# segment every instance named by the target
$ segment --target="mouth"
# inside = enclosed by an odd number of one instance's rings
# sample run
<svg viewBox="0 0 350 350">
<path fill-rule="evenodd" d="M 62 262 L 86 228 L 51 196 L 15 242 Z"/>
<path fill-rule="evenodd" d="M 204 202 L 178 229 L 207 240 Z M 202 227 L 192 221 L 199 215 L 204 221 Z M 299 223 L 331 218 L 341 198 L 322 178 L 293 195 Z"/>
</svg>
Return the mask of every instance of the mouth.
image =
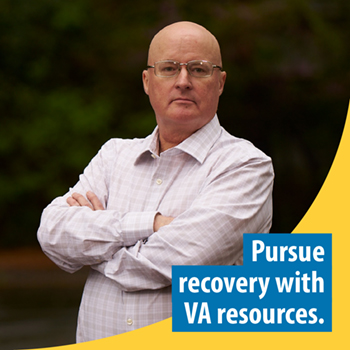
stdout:
<svg viewBox="0 0 350 350">
<path fill-rule="evenodd" d="M 177 98 L 173 100 L 172 101 L 172 102 L 183 103 L 194 103 L 195 105 L 195 101 L 187 98 Z"/>
</svg>

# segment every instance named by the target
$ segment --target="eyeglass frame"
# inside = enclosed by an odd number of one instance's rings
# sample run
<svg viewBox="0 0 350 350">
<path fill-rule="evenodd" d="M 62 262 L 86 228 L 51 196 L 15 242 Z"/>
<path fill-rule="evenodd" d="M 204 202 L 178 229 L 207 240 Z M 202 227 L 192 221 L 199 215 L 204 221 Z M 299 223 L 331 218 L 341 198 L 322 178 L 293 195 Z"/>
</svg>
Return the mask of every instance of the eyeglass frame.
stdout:
<svg viewBox="0 0 350 350">
<path fill-rule="evenodd" d="M 173 60 L 161 60 L 163 61 L 159 61 L 155 62 L 153 66 L 149 65 L 147 65 L 147 69 L 152 68 L 154 69 L 154 73 L 157 77 L 166 78 L 170 78 L 175 77 L 180 73 L 181 67 L 182 66 L 186 66 L 186 69 L 188 73 L 192 76 L 196 78 L 207 78 L 212 76 L 214 72 L 215 67 L 216 68 L 220 69 L 221 72 L 223 68 L 221 66 L 213 64 L 212 62 L 204 60 L 193 60 L 186 62 L 188 63 L 183 63 Z M 197 76 L 193 76 L 189 70 L 188 68 L 188 64 L 194 62 L 203 62 L 208 63 L 212 65 L 212 70 L 210 75 L 202 76 L 203 77 Z M 173 75 L 166 76 L 162 75 L 157 75 L 155 72 L 155 65 L 158 63 L 165 63 L 167 62 L 171 62 L 179 64 L 179 67 L 177 71 L 178 72 Z"/>
</svg>

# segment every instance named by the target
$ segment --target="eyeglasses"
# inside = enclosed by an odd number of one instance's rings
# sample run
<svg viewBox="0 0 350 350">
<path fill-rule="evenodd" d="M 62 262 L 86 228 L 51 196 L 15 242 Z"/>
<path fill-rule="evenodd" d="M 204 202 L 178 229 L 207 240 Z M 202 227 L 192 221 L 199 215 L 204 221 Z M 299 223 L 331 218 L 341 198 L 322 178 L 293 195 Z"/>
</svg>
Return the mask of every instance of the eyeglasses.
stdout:
<svg viewBox="0 0 350 350">
<path fill-rule="evenodd" d="M 147 68 L 154 68 L 154 72 L 156 76 L 165 78 L 177 76 L 181 70 L 181 66 L 185 66 L 189 74 L 194 77 L 200 78 L 204 78 L 212 76 L 215 67 L 222 70 L 222 67 L 215 65 L 208 61 L 202 60 L 196 60 L 190 61 L 186 63 L 181 63 L 176 61 L 170 60 L 165 60 L 163 61 L 155 62 L 153 66 L 147 66 Z"/>
</svg>

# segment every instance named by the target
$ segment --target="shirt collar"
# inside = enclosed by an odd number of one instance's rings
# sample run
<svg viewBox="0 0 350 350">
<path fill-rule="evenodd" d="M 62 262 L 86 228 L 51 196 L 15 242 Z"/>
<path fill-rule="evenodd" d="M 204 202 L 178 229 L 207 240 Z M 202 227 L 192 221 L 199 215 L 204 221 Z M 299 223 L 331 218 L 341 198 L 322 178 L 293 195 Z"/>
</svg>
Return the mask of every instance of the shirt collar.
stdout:
<svg viewBox="0 0 350 350">
<path fill-rule="evenodd" d="M 200 129 L 193 134 L 178 145 L 173 148 L 178 149 L 190 155 L 202 164 L 204 161 L 209 151 L 219 136 L 221 132 L 221 127 L 217 115 L 215 115 L 210 122 L 205 125 Z M 159 134 L 158 127 L 156 127 L 151 135 L 145 138 L 137 157 L 135 161 L 135 166 L 142 159 L 144 154 L 151 154 L 152 157 L 158 157 L 159 149 Z"/>
</svg>

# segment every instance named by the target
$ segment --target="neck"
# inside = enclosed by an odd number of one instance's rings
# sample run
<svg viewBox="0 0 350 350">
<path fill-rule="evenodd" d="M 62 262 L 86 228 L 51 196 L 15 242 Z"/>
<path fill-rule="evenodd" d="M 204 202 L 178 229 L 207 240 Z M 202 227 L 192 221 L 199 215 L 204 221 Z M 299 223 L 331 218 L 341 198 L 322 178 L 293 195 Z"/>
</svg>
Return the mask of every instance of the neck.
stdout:
<svg viewBox="0 0 350 350">
<path fill-rule="evenodd" d="M 159 129 L 159 153 L 166 151 L 168 149 L 172 148 L 176 146 L 193 134 L 188 132 L 186 133 L 182 133 L 178 130 L 175 132 L 165 131 L 160 128 Z"/>
</svg>

